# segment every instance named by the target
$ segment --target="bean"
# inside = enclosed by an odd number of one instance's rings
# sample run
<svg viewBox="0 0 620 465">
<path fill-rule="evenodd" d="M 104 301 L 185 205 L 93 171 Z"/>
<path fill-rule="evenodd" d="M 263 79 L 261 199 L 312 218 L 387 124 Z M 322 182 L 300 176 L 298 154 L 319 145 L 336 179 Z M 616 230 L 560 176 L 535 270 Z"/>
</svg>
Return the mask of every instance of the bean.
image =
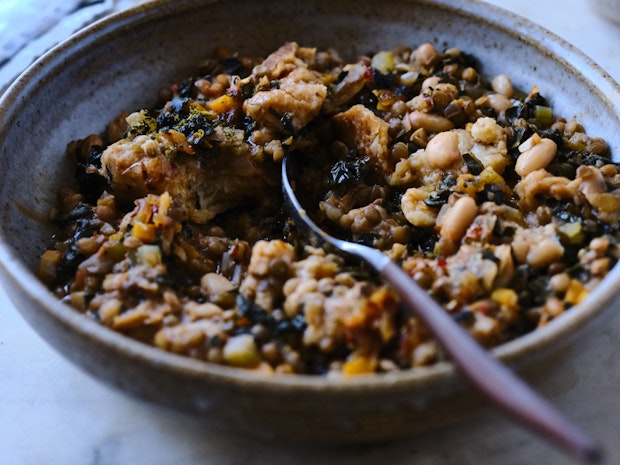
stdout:
<svg viewBox="0 0 620 465">
<path fill-rule="evenodd" d="M 100 241 L 93 237 L 83 237 L 77 240 L 77 248 L 79 252 L 85 255 L 89 256 L 95 253 L 99 249 L 100 245 Z"/>
<path fill-rule="evenodd" d="M 604 258 L 599 258 L 593 261 L 590 266 L 590 273 L 595 276 L 602 276 L 606 275 L 609 270 L 610 265 L 610 261 L 609 257 L 602 257 Z"/>
<path fill-rule="evenodd" d="M 278 347 L 276 343 L 271 341 L 264 344 L 261 348 L 261 352 L 262 356 L 266 361 L 276 364 L 279 360 L 280 355 L 279 352 Z"/>
<path fill-rule="evenodd" d="M 221 364 L 224 361 L 223 352 L 222 348 L 218 347 L 209 347 L 208 352 L 207 350 L 206 358 L 209 362 Z"/>
<path fill-rule="evenodd" d="M 536 209 L 535 213 L 536 219 L 539 224 L 543 225 L 547 224 L 551 222 L 553 217 L 553 211 L 550 206 L 545 205 L 541 205 Z"/>
<path fill-rule="evenodd" d="M 290 364 L 286 363 L 282 363 L 277 365 L 275 369 L 276 373 L 283 374 L 289 374 L 289 375 L 294 373 L 294 369 Z"/>
<path fill-rule="evenodd" d="M 439 112 L 443 112 L 443 111 L 447 105 L 458 97 L 458 89 L 454 85 L 446 83 L 439 83 L 433 88 L 431 97 L 433 102 L 433 107 L 435 111 Z"/>
<path fill-rule="evenodd" d="M 488 100 L 488 104 L 498 113 L 500 113 L 513 106 L 513 105 L 509 98 L 502 94 L 498 92 L 499 93 L 492 93 L 487 96 Z"/>
<path fill-rule="evenodd" d="M 554 275 L 550 278 L 549 283 L 550 288 L 556 292 L 561 293 L 566 291 L 570 285 L 570 277 L 567 272 L 563 272 Z"/>
<path fill-rule="evenodd" d="M 132 309 L 113 318 L 111 326 L 117 330 L 123 330 L 128 329 L 135 328 L 141 325 L 145 322 L 148 317 L 147 310 L 140 307 L 136 307 Z"/>
<path fill-rule="evenodd" d="M 392 240 L 393 240 L 395 244 L 404 244 L 409 242 L 411 237 L 410 229 L 402 226 L 397 226 L 391 229 Z"/>
<path fill-rule="evenodd" d="M 214 82 L 214 83 L 218 83 L 222 86 L 224 87 L 228 87 L 230 85 L 229 78 L 230 77 L 225 74 L 219 74 L 215 77 Z"/>
<path fill-rule="evenodd" d="M 274 257 L 269 263 L 269 271 L 271 276 L 277 279 L 283 280 L 288 278 L 290 269 L 289 265 L 286 260 L 284 260 L 278 257 Z"/>
<path fill-rule="evenodd" d="M 547 313 L 552 317 L 556 317 L 563 313 L 565 309 L 562 301 L 556 297 L 551 297 L 547 299 L 544 307 Z"/>
<path fill-rule="evenodd" d="M 209 294 L 215 295 L 224 293 L 232 291 L 234 288 L 233 284 L 225 277 L 214 273 L 206 273 L 201 279 L 201 287 Z"/>
<path fill-rule="evenodd" d="M 491 84 L 494 91 L 504 96 L 509 99 L 513 97 L 514 89 L 512 83 L 509 77 L 504 74 L 500 74 L 493 79 Z"/>
<path fill-rule="evenodd" d="M 107 300 L 99 307 L 98 312 L 99 316 L 103 322 L 108 322 L 121 313 L 122 305 L 122 301 L 112 298 L 114 299 Z"/>
<path fill-rule="evenodd" d="M 529 138 L 523 142 L 518 146 L 518 150 L 522 153 L 527 151 L 533 147 L 533 146 L 538 144 L 540 143 L 542 139 L 539 135 L 535 133 Z"/>
<path fill-rule="evenodd" d="M 383 209 L 371 203 L 369 206 L 359 209 L 352 210 L 346 215 L 353 216 L 353 223 L 350 225 L 352 233 L 357 234 L 368 232 L 381 221 L 384 214 Z"/>
<path fill-rule="evenodd" d="M 393 103 L 391 107 L 391 111 L 394 115 L 401 116 L 405 115 L 407 111 L 407 105 L 404 101 L 400 100 L 397 100 L 397 101 Z"/>
<path fill-rule="evenodd" d="M 423 65 L 427 66 L 432 64 L 438 57 L 439 53 L 433 45 L 429 43 L 424 43 L 419 46 L 414 52 L 417 61 Z"/>
<path fill-rule="evenodd" d="M 568 137 L 572 136 L 574 133 L 579 132 L 584 132 L 584 129 L 582 125 L 575 120 L 574 119 L 567 122 L 566 122 L 564 135 Z"/>
<path fill-rule="evenodd" d="M 326 295 L 333 293 L 335 286 L 335 282 L 333 278 L 331 277 L 324 277 L 318 280 L 318 292 L 322 293 Z"/>
<path fill-rule="evenodd" d="M 603 139 L 599 137 L 592 137 L 588 139 L 586 146 L 586 150 L 594 154 L 600 154 L 598 155 L 604 154 L 608 151 L 608 147 L 607 142 Z"/>
<path fill-rule="evenodd" d="M 402 74 L 399 79 L 401 85 L 409 87 L 414 85 L 420 74 L 414 71 L 409 71 Z"/>
<path fill-rule="evenodd" d="M 412 111 L 417 111 L 426 112 L 431 110 L 432 100 L 423 94 L 419 94 L 407 102 L 407 107 Z"/>
<path fill-rule="evenodd" d="M 431 133 L 438 133 L 452 129 L 455 125 L 449 119 L 439 115 L 418 111 L 414 111 L 408 114 L 412 129 L 417 129 L 422 128 Z"/>
<path fill-rule="evenodd" d="M 442 132 L 434 136 L 428 143 L 426 147 L 426 157 L 430 164 L 438 168 L 447 168 L 451 166 L 461 159 L 461 154 L 458 145 L 458 135 L 454 132 L 446 131 L 448 132 Z"/>
<path fill-rule="evenodd" d="M 478 107 L 490 107 L 498 113 L 500 113 L 508 108 L 512 106 L 511 101 L 504 96 L 498 93 L 490 93 L 484 95 L 480 97 L 475 100 L 475 105 Z"/>
<path fill-rule="evenodd" d="M 82 194 L 76 193 L 75 194 L 66 196 L 62 199 L 62 203 L 63 209 L 65 212 L 69 212 L 74 208 L 75 208 L 78 203 L 83 200 L 83 198 Z"/>
<path fill-rule="evenodd" d="M 427 134 L 425 129 L 421 128 L 417 128 L 412 134 L 410 138 L 410 141 L 415 143 L 418 146 L 423 148 L 427 146 L 428 140 L 428 134 Z"/>
<path fill-rule="evenodd" d="M 592 239 L 589 245 L 590 249 L 591 249 L 598 253 L 604 253 L 608 248 L 610 243 L 609 239 L 608 239 L 604 237 L 597 237 L 593 239 Z"/>
<path fill-rule="evenodd" d="M 540 141 L 540 142 L 521 154 L 516 161 L 515 170 L 521 177 L 525 177 L 528 174 L 534 171 L 545 168 L 554 158 L 557 152 L 557 145 L 553 140 L 545 138 Z"/>
<path fill-rule="evenodd" d="M 430 88 L 434 88 L 435 87 L 440 83 L 441 79 L 439 76 L 431 76 L 427 78 L 422 82 L 421 91 L 422 92 Z"/>
<path fill-rule="evenodd" d="M 612 178 L 610 181 L 615 185 L 619 185 L 618 174 L 618 169 L 615 165 L 611 164 L 608 164 L 601 167 L 600 168 L 600 172 L 605 176 Z"/>
<path fill-rule="evenodd" d="M 409 151 L 406 144 L 403 142 L 397 142 L 392 148 L 390 154 L 392 159 L 395 160 L 399 160 L 407 158 L 409 155 Z"/>
<path fill-rule="evenodd" d="M 558 132 L 563 133 L 565 132 L 565 129 L 566 123 L 562 121 L 557 121 L 551 125 L 551 129 L 553 130 L 557 130 Z"/>
<path fill-rule="evenodd" d="M 474 68 L 472 67 L 466 67 L 462 72 L 462 78 L 469 83 L 471 83 L 475 82 L 478 76 L 478 74 Z"/>
<path fill-rule="evenodd" d="M 208 97 L 215 97 L 219 96 L 223 94 L 225 90 L 225 86 L 218 82 L 212 82 L 206 79 L 198 79 L 194 85 L 199 89 L 200 93 Z"/>
<path fill-rule="evenodd" d="M 138 238 L 134 236 L 128 236 L 123 239 L 123 246 L 127 248 L 128 249 L 136 249 L 142 245 L 143 245 L 142 241 Z"/>
<path fill-rule="evenodd" d="M 446 211 L 440 233 L 442 237 L 456 242 L 462 238 L 473 221 L 477 214 L 478 209 L 475 200 L 468 196 L 462 196 Z"/>
<path fill-rule="evenodd" d="M 283 288 L 283 293 L 286 297 L 294 293 L 295 292 L 301 281 L 301 279 L 297 277 L 296 278 L 292 278 L 285 282 Z"/>
<path fill-rule="evenodd" d="M 445 65 L 442 71 L 443 71 L 444 75 L 447 75 L 452 76 L 456 74 L 460 66 L 456 63 L 450 63 L 452 64 Z"/>
<path fill-rule="evenodd" d="M 550 238 L 546 238 L 541 241 L 531 244 L 531 245 L 527 253 L 526 260 L 527 264 L 539 268 L 544 267 L 560 259 L 564 253 L 564 249 L 558 240 Z"/>
<path fill-rule="evenodd" d="M 107 205 L 97 205 L 95 208 L 95 213 L 98 218 L 105 222 L 109 222 L 113 221 L 116 217 L 116 211 L 114 207 Z"/>
<path fill-rule="evenodd" d="M 194 321 L 219 317 L 223 314 L 222 308 L 215 304 L 211 302 L 206 302 L 201 304 L 195 303 L 185 306 L 184 312 L 190 319 L 190 321 Z"/>
<path fill-rule="evenodd" d="M 470 116 L 474 114 L 477 108 L 474 102 L 471 98 L 467 96 L 464 96 L 459 99 L 456 102 L 460 105 L 464 112 L 467 116 Z"/>
</svg>

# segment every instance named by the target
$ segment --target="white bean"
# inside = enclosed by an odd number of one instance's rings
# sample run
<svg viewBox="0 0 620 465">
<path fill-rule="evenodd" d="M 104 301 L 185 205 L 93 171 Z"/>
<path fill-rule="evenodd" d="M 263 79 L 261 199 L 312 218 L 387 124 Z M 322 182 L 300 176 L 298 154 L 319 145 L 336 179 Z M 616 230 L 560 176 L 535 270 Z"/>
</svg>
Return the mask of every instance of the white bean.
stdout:
<svg viewBox="0 0 620 465">
<path fill-rule="evenodd" d="M 430 88 L 434 88 L 435 87 L 440 83 L 441 79 L 439 76 L 430 76 L 423 81 L 421 87 L 421 92 L 422 92 Z"/>
<path fill-rule="evenodd" d="M 435 114 L 427 113 L 420 111 L 412 111 L 409 115 L 409 121 L 413 130 L 422 128 L 431 133 L 437 133 L 450 130 L 455 126 L 448 118 Z"/>
<path fill-rule="evenodd" d="M 446 212 L 441 226 L 440 235 L 444 238 L 454 241 L 460 240 L 464 235 L 476 216 L 478 209 L 475 200 L 468 196 L 463 196 L 458 199 Z"/>
<path fill-rule="evenodd" d="M 466 67 L 462 72 L 462 78 L 466 81 L 470 83 L 472 83 L 477 79 L 478 75 L 478 74 L 475 69 L 471 67 Z"/>
<path fill-rule="evenodd" d="M 500 93 L 492 93 L 487 95 L 489 105 L 498 113 L 500 113 L 513 106 L 512 101 L 504 95 Z"/>
<path fill-rule="evenodd" d="M 500 74 L 493 79 L 491 84 L 494 91 L 504 96 L 509 99 L 512 98 L 514 90 L 512 83 L 509 77 L 504 74 Z"/>
<path fill-rule="evenodd" d="M 400 83 L 401 85 L 408 86 L 412 86 L 418 78 L 419 77 L 419 73 L 414 71 L 409 71 L 404 73 L 399 77 Z"/>
<path fill-rule="evenodd" d="M 567 272 L 564 272 L 553 275 L 550 279 L 549 282 L 549 287 L 553 290 L 559 293 L 565 292 L 569 288 L 571 279 Z"/>
<path fill-rule="evenodd" d="M 416 60 L 423 65 L 429 65 L 439 56 L 439 52 L 437 50 L 432 44 L 428 43 L 424 43 L 419 46 L 414 52 Z"/>
<path fill-rule="evenodd" d="M 516 162 L 515 170 L 522 178 L 534 171 L 545 168 L 554 158 L 557 152 L 557 145 L 552 139 L 543 138 L 540 142 L 527 150 L 521 153 Z"/>
<path fill-rule="evenodd" d="M 203 275 L 201 279 L 201 286 L 207 293 L 212 295 L 225 293 L 230 291 L 234 289 L 234 285 L 225 277 L 221 275 L 214 273 L 208 273 Z"/>
<path fill-rule="evenodd" d="M 442 132 L 434 136 L 427 144 L 425 151 L 428 162 L 435 167 L 444 169 L 451 166 L 461 159 L 461 154 L 458 145 L 458 136 L 456 132 L 449 131 L 445 132 Z"/>
<path fill-rule="evenodd" d="M 535 145 L 539 144 L 541 142 L 542 138 L 536 133 L 529 138 L 523 142 L 518 146 L 518 150 L 522 153 L 530 149 Z"/>
<path fill-rule="evenodd" d="M 560 259 L 564 253 L 564 248 L 556 238 L 546 238 L 541 241 L 530 245 L 526 260 L 528 264 L 534 267 L 544 267 Z"/>
</svg>

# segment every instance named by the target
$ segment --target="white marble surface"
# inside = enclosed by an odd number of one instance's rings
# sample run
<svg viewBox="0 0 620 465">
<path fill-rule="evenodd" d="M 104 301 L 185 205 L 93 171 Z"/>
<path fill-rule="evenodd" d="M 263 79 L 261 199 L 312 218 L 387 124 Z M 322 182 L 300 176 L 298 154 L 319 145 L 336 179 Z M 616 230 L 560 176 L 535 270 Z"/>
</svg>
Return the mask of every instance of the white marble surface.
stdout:
<svg viewBox="0 0 620 465">
<path fill-rule="evenodd" d="M 205 465 L 238 464 L 358 464 L 487 465 L 545 464 L 552 465 L 576 463 L 546 443 L 526 432 L 490 409 L 476 413 L 468 420 L 438 431 L 431 432 L 406 440 L 383 444 L 331 448 L 276 444 L 236 435 L 225 434 L 203 428 L 192 418 L 132 399 L 103 385 L 84 374 L 52 350 L 25 322 L 0 287 L 0 465 L 85 465 L 164 464 Z M 620 385 L 620 341 L 620 315 L 613 308 L 583 333 L 583 343 L 556 357 L 545 370 L 549 373 L 538 389 L 603 444 L 610 465 L 620 463 L 620 397 L 617 390 Z M 620 46 L 620 28 L 597 16 L 585 0 L 566 0 L 559 2 L 532 0 L 492 0 L 493 3 L 532 19 L 575 45 L 596 61 L 616 79 L 620 81 L 620 63 L 615 52 Z"/>
</svg>

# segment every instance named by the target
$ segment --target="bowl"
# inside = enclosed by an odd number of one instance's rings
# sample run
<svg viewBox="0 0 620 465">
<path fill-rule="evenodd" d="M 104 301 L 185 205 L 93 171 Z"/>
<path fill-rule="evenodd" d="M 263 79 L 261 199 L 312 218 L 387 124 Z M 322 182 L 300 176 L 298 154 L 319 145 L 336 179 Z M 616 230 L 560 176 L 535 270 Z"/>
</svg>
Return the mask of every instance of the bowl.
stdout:
<svg viewBox="0 0 620 465">
<path fill-rule="evenodd" d="M 262 375 L 251 371 L 212 364 L 161 351 L 103 327 L 57 300 L 32 273 L 54 230 L 47 220 L 57 189 L 71 178 L 71 167 L 64 154 L 67 142 L 101 130 L 121 111 L 149 106 L 160 87 L 186 77 L 215 45 L 227 45 L 246 55 L 264 55 L 288 40 L 322 48 L 334 46 L 346 57 L 403 43 L 412 45 L 430 41 L 438 47 L 457 46 L 482 60 L 484 75 L 508 74 L 518 88 L 527 89 L 536 85 L 543 89 L 558 114 L 578 119 L 592 135 L 604 137 L 617 158 L 620 153 L 620 88 L 598 66 L 571 45 L 525 19 L 476 0 L 387 0 L 383 2 L 312 0 L 302 2 L 183 0 L 172 2 L 154 1 L 104 19 L 71 37 L 38 60 L 5 92 L 0 102 L 0 276 L 9 296 L 30 325 L 63 355 L 96 378 L 141 399 L 186 411 L 217 427 L 275 438 L 335 442 L 379 441 L 409 435 L 464 418 L 484 404 L 482 398 L 463 381 L 448 361 L 429 367 L 391 373 L 340 378 L 294 375 Z M 616 266 L 585 302 L 540 329 L 497 348 L 492 353 L 522 373 L 533 373 L 532 368 L 579 341 L 579 333 L 615 302 L 620 273 Z M 536 377 L 527 377 L 536 386 Z"/>
</svg>

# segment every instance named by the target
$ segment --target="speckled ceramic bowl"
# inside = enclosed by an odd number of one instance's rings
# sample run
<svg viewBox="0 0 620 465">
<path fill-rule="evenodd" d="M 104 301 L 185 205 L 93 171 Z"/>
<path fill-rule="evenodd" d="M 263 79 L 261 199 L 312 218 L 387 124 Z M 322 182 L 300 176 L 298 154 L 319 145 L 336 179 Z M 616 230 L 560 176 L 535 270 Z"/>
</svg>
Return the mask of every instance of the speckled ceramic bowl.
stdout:
<svg viewBox="0 0 620 465">
<path fill-rule="evenodd" d="M 55 201 L 56 189 L 71 177 L 70 165 L 63 155 L 67 142 L 101 130 L 121 111 L 149 106 L 158 88 L 188 75 L 197 63 L 217 45 L 228 44 L 243 54 L 264 55 L 289 39 L 317 47 L 336 46 L 344 55 L 355 56 L 356 52 L 431 41 L 439 48 L 456 45 L 480 58 L 489 77 L 505 71 L 519 88 L 528 89 L 538 84 L 559 114 L 579 119 L 591 135 L 606 137 L 617 157 L 620 153 L 620 89 L 595 64 L 569 45 L 528 21 L 475 0 L 386 0 L 379 2 L 362 0 L 260 1 L 177 0 L 151 3 L 104 20 L 73 37 L 36 62 L 0 100 L 0 274 L 7 291 L 30 324 L 58 350 L 89 373 L 138 397 L 189 411 L 223 427 L 279 437 L 334 441 L 371 441 L 406 435 L 463 417 L 482 402 L 457 375 L 448 362 L 426 369 L 340 379 L 303 376 L 265 376 L 239 369 L 209 364 L 159 351 L 104 328 L 57 301 L 31 272 L 53 232 L 45 217 Z M 610 306 L 620 282 L 620 271 L 616 268 L 584 303 L 540 330 L 496 349 L 495 354 L 522 371 L 578 341 L 581 329 Z M 536 386 L 536 377 L 528 378 Z"/>
</svg>

